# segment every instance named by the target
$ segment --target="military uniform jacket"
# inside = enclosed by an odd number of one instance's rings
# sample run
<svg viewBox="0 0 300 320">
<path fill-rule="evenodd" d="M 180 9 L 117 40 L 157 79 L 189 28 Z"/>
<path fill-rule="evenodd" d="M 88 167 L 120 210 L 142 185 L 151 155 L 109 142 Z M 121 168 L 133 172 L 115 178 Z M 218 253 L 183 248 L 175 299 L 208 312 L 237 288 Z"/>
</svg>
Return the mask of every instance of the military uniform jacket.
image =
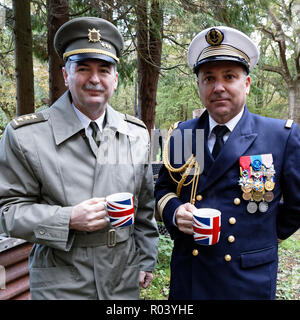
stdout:
<svg viewBox="0 0 300 320">
<path fill-rule="evenodd" d="M 0 208 L 2 229 L 10 236 L 24 239 L 34 244 L 30 257 L 30 283 L 32 299 L 139 299 L 138 274 L 140 270 L 149 271 L 154 270 L 157 254 L 158 231 L 153 214 L 154 203 L 152 169 L 149 163 L 149 141 L 148 132 L 143 125 L 138 125 L 137 119 L 129 118 L 107 106 L 105 124 L 99 149 L 92 138 L 87 135 L 71 104 L 69 93 L 67 91 L 54 105 L 40 113 L 15 118 L 7 127 L 1 141 L 0 166 Z M 69 229 L 69 221 L 73 206 L 92 197 L 103 197 L 116 192 L 130 192 L 134 194 L 135 216 L 134 228 L 126 227 L 117 230 L 116 237 L 108 232 L 112 226 L 96 232 L 81 232 Z"/>
<path fill-rule="evenodd" d="M 208 128 L 209 124 L 207 111 L 199 118 L 180 123 L 178 127 L 174 132 L 180 130 L 182 136 L 191 132 L 194 139 L 196 129 L 204 129 L 204 167 L 198 183 L 195 207 L 200 208 L 214 208 L 221 211 L 221 230 L 219 242 L 212 246 L 198 245 L 193 240 L 193 236 L 182 233 L 173 223 L 173 216 L 177 206 L 190 201 L 191 186 L 182 187 L 180 197 L 176 196 L 176 184 L 172 181 L 166 168 L 162 166 L 155 188 L 155 192 L 158 208 L 161 212 L 163 220 L 174 241 L 174 248 L 171 263 L 171 274 L 170 299 L 275 299 L 277 270 L 277 238 L 286 239 L 300 227 L 300 130 L 296 124 L 286 127 L 285 121 L 263 117 L 249 113 L 245 106 L 243 116 L 230 135 L 216 160 L 213 159 L 207 145 Z M 274 199 L 268 203 L 269 207 L 267 211 L 263 213 L 258 211 L 252 214 L 247 211 L 248 201 L 243 200 L 241 188 L 238 184 L 240 176 L 239 158 L 243 156 L 263 155 L 261 154 L 272 154 L 275 173 Z M 171 164 L 176 167 L 172 158 L 174 147 L 171 143 Z M 195 140 L 193 140 L 192 151 L 195 155 Z M 180 179 L 175 173 L 174 178 Z M 283 196 L 284 202 L 280 202 Z"/>
</svg>

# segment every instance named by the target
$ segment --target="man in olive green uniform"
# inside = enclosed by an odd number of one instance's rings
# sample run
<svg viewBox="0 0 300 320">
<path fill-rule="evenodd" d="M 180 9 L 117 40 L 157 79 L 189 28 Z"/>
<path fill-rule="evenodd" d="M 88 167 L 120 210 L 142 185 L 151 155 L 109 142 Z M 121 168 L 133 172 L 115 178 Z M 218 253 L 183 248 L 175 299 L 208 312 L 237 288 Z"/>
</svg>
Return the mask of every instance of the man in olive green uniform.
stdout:
<svg viewBox="0 0 300 320">
<path fill-rule="evenodd" d="M 57 32 L 54 42 L 57 52 L 66 62 L 63 74 L 68 91 L 48 109 L 41 112 L 16 118 L 8 125 L 1 140 L 0 153 L 0 226 L 7 235 L 24 239 L 34 244 L 29 260 L 30 266 L 30 286 L 32 299 L 139 299 L 139 284 L 146 288 L 152 279 L 157 256 L 158 232 L 153 215 L 154 207 L 152 170 L 149 161 L 149 134 L 143 122 L 130 116 L 121 114 L 107 104 L 117 87 L 118 77 L 116 66 L 123 47 L 122 37 L 114 25 L 100 18 L 85 17 L 71 20 L 63 25 Z M 113 229 L 110 224 L 103 201 L 107 195 L 119 192 L 129 192 L 134 195 L 135 221 L 133 226 Z"/>
</svg>

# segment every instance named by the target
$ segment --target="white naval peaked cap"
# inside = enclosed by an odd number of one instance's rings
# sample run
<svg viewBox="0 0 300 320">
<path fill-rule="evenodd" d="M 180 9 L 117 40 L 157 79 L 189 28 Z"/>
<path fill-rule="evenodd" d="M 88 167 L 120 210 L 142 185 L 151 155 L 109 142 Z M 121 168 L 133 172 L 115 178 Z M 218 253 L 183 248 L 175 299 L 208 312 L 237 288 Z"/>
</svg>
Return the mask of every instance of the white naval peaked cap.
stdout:
<svg viewBox="0 0 300 320">
<path fill-rule="evenodd" d="M 196 74 L 198 71 L 200 66 L 205 63 L 215 61 L 234 61 L 242 64 L 246 68 L 247 72 L 257 64 L 259 57 L 259 52 L 255 44 L 246 34 L 236 29 L 225 26 L 217 26 L 215 27 L 207 28 L 196 35 L 190 44 L 188 49 L 187 60 L 189 66 Z"/>
</svg>

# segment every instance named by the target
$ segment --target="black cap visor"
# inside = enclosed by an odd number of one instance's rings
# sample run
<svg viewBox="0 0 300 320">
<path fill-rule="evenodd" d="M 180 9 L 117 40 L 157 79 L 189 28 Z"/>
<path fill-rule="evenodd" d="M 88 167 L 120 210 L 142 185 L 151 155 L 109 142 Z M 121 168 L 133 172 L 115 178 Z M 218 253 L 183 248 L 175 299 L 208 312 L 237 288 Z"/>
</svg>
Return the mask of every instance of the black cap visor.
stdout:
<svg viewBox="0 0 300 320">
<path fill-rule="evenodd" d="M 81 61 L 92 59 L 101 60 L 103 60 L 113 64 L 117 64 L 116 60 L 113 59 L 113 58 L 103 54 L 93 53 L 80 53 L 82 54 L 77 54 L 69 56 L 68 59 L 68 60 L 76 62 Z"/>
</svg>

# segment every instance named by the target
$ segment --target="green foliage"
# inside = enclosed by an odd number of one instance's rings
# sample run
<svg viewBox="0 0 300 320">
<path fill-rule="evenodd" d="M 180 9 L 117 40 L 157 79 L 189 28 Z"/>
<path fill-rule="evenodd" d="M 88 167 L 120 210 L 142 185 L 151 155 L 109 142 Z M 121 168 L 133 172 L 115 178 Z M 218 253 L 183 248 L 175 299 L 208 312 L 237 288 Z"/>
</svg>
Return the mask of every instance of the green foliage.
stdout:
<svg viewBox="0 0 300 320">
<path fill-rule="evenodd" d="M 118 89 L 110 100 L 109 104 L 115 109 L 122 113 L 126 113 L 131 115 L 135 115 L 134 108 L 134 94 L 135 96 L 134 89 L 134 85 L 130 84 L 129 86 L 125 81 L 119 81 Z"/>
<path fill-rule="evenodd" d="M 176 69 L 164 74 L 165 76 L 161 78 L 159 85 L 157 96 L 158 105 L 156 111 L 156 128 L 167 129 L 171 126 L 170 125 L 177 121 L 183 121 L 192 118 L 192 111 L 195 109 L 201 108 L 201 104 L 198 96 L 196 82 L 196 78 L 193 74 L 190 76 L 182 74 Z"/>
<path fill-rule="evenodd" d="M 186 58 L 188 45 L 194 36 L 201 30 L 208 27 L 221 24 L 236 27 L 248 34 L 260 45 L 261 51 L 260 64 L 251 74 L 252 79 L 250 95 L 247 102 L 249 109 L 258 114 L 280 118 L 288 118 L 288 89 L 281 76 L 272 72 L 265 72 L 261 69 L 262 64 L 278 65 L 278 54 L 276 44 L 273 40 L 260 32 L 260 24 L 264 22 L 266 28 L 274 28 L 268 16 L 268 8 L 270 4 L 282 22 L 286 32 L 292 23 L 286 19 L 284 10 L 280 10 L 283 2 L 272 0 L 205 0 L 201 1 L 187 0 L 159 0 L 164 12 L 163 43 L 161 70 L 157 95 L 156 128 L 167 128 L 176 121 L 181 121 L 192 118 L 192 110 L 202 108 L 197 91 L 196 79 L 191 70 L 187 67 Z M 134 8 L 138 0 L 130 0 L 121 2 L 69 0 L 70 18 L 91 15 L 105 17 L 111 17 L 123 34 L 125 42 L 124 54 L 118 67 L 120 87 L 109 103 L 118 110 L 134 115 L 137 96 L 135 85 L 137 78 L 136 39 L 136 18 Z M 32 1 L 32 24 L 34 48 L 35 59 L 35 97 L 37 107 L 46 106 L 48 97 L 47 70 L 47 65 L 43 63 L 37 67 L 36 63 L 47 60 L 47 21 L 46 0 Z M 5 30 L 0 31 L 0 73 L 1 87 L 3 92 L 0 98 L 0 133 L 4 126 L 15 114 L 15 92 L 13 62 L 13 50 L 8 54 L 2 56 L 1 52 L 6 52 L 13 49 L 13 39 L 11 29 L 11 22 Z M 295 46 L 298 34 L 294 31 L 287 40 L 288 49 L 287 54 L 288 62 L 292 75 L 296 74 L 295 63 Z M 11 0 L 0 0 L 9 8 Z M 294 20 L 299 22 L 295 11 L 292 15 Z M 10 9 L 8 16 L 10 20 L 12 14 Z"/>
<path fill-rule="evenodd" d="M 278 268 L 277 291 L 277 299 L 286 300 L 300 300 L 300 254 L 299 256 L 300 248 L 300 235 L 299 231 L 291 237 L 284 241 L 279 245 L 279 264 Z"/>
<path fill-rule="evenodd" d="M 154 278 L 150 285 L 147 289 L 141 289 L 140 296 L 141 299 L 154 300 L 165 300 L 168 296 L 169 292 L 170 270 L 170 262 L 172 251 L 173 245 L 173 241 L 168 237 L 160 235 L 159 240 L 159 251 L 158 260 L 156 268 L 154 272 Z"/>
</svg>

